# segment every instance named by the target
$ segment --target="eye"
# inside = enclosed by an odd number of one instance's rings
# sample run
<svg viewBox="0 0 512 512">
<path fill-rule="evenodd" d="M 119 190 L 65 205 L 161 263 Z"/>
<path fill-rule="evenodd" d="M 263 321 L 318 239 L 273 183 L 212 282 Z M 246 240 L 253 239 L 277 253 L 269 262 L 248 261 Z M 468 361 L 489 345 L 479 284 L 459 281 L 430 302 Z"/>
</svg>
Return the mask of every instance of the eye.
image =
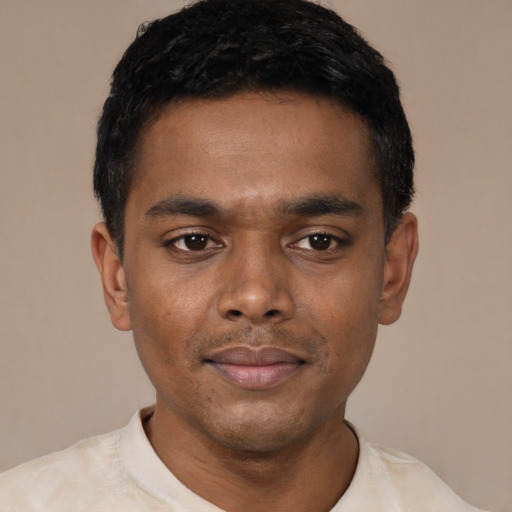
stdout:
<svg viewBox="0 0 512 512">
<path fill-rule="evenodd" d="M 193 252 L 197 252 L 212 248 L 222 247 L 218 242 L 215 242 L 212 238 L 205 234 L 199 233 L 190 233 L 175 238 L 168 242 L 168 245 L 174 246 L 177 249 L 184 251 Z"/>
<path fill-rule="evenodd" d="M 339 238 L 333 235 L 322 233 L 317 233 L 310 235 L 303 238 L 294 244 L 295 247 L 302 249 L 318 251 L 325 251 L 334 249 L 343 244 L 343 241 Z"/>
</svg>

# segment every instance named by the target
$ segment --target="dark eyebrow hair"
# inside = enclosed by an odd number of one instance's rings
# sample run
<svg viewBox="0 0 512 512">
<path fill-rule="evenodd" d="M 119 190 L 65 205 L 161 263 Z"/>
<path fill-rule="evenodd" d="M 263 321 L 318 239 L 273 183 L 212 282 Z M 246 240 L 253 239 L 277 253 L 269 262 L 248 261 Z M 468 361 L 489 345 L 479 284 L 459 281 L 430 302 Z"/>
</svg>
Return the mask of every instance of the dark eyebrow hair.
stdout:
<svg viewBox="0 0 512 512">
<path fill-rule="evenodd" d="M 311 217 L 331 214 L 353 216 L 357 216 L 363 213 L 363 207 L 359 204 L 355 202 L 338 195 L 314 195 L 295 199 L 290 201 L 284 201 L 278 206 L 277 210 L 280 214 L 288 216 L 296 216 Z M 222 212 L 220 207 L 210 200 L 191 197 L 177 196 L 171 196 L 158 202 L 145 212 L 145 216 L 150 217 L 161 217 L 181 215 L 185 215 L 204 218 L 217 216 L 221 216 Z"/>
<path fill-rule="evenodd" d="M 316 216 L 332 214 L 353 216 L 357 216 L 362 214 L 364 210 L 362 205 L 338 195 L 323 196 L 323 195 L 302 197 L 283 204 L 280 209 L 285 215 L 308 216 Z"/>
<path fill-rule="evenodd" d="M 146 211 L 145 216 L 152 217 L 167 216 L 182 215 L 186 215 L 198 217 L 211 217 L 220 214 L 220 210 L 212 201 L 201 199 L 176 196 L 175 198 L 171 196 L 160 201 Z"/>
</svg>

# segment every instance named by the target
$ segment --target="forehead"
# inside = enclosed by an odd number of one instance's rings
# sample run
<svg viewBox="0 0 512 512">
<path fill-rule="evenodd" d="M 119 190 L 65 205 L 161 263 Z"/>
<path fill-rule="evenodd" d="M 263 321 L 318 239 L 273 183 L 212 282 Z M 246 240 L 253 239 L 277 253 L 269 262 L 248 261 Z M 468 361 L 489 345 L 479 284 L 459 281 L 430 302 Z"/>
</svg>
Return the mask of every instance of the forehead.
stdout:
<svg viewBox="0 0 512 512">
<path fill-rule="evenodd" d="M 213 100 L 195 99 L 173 103 L 164 108 L 154 123 L 140 137 L 135 174 L 127 202 L 145 208 L 168 196 L 181 195 L 206 198 L 234 208 L 241 204 L 251 204 L 260 211 L 276 202 L 294 198 L 298 196 L 336 194 L 360 201 L 368 196 L 369 190 L 380 199 L 376 184 L 370 139 L 366 125 L 360 117 L 336 101 L 326 98 L 288 92 L 278 93 L 245 93 L 226 98 Z"/>
</svg>

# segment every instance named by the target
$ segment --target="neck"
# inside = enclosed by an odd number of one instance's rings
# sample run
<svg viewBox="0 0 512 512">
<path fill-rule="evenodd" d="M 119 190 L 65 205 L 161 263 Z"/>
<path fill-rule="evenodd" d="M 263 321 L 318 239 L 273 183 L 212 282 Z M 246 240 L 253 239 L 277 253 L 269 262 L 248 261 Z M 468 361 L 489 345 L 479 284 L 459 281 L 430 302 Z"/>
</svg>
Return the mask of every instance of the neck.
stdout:
<svg viewBox="0 0 512 512">
<path fill-rule="evenodd" d="M 224 446 L 187 424 L 164 408 L 157 405 L 155 412 L 145 425 L 146 432 L 153 447 L 162 461 L 182 483 L 194 492 L 220 508 L 232 512 L 289 511 L 304 512 L 312 510 L 330 511 L 349 486 L 357 464 L 358 446 L 356 436 L 344 422 L 344 407 L 332 415 L 301 441 L 275 450 L 258 452 L 236 449 Z"/>
</svg>

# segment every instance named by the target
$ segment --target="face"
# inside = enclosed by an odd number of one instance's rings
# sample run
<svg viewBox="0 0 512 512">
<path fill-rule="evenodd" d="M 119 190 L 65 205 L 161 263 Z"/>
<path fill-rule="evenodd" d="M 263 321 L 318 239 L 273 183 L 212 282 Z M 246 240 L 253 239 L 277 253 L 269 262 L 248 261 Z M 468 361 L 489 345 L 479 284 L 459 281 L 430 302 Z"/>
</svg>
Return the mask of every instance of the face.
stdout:
<svg viewBox="0 0 512 512">
<path fill-rule="evenodd" d="M 398 316 L 388 297 L 398 295 L 389 282 L 401 281 L 385 253 L 381 198 L 374 174 L 367 129 L 359 117 L 333 101 L 292 93 L 273 95 L 240 94 L 226 99 L 185 101 L 169 106 L 141 138 L 135 178 L 126 205 L 124 262 L 115 264 L 105 293 L 115 326 L 132 330 L 139 356 L 157 392 L 157 412 L 222 445 L 247 450 L 271 450 L 300 441 L 329 422 L 343 417 L 346 400 L 360 379 L 371 357 L 379 320 L 389 323 Z M 103 252 L 96 262 L 113 246 L 104 232 Z M 111 262 L 117 257 L 111 249 Z"/>
</svg>

